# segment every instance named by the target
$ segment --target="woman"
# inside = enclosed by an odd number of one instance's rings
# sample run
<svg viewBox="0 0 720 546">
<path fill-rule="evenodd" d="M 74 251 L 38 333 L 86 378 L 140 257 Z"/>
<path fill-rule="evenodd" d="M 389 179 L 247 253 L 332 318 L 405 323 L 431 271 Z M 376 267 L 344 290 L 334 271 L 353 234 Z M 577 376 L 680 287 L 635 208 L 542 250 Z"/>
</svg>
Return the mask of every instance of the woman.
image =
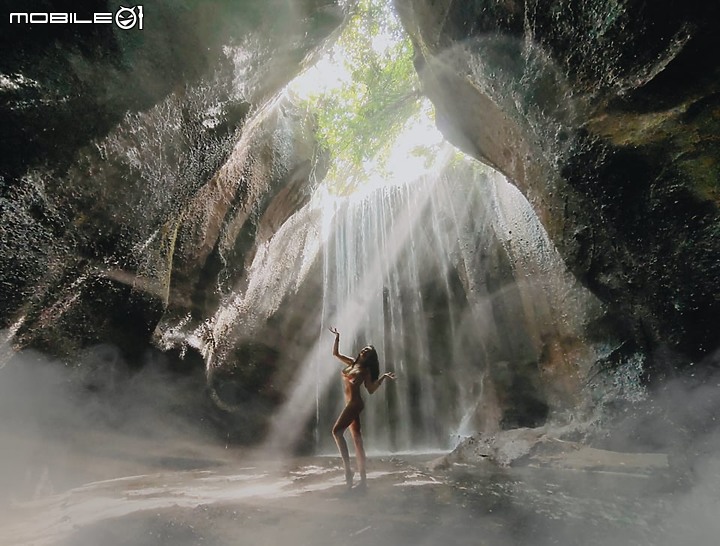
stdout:
<svg viewBox="0 0 720 546">
<path fill-rule="evenodd" d="M 379 362 L 377 353 L 374 347 L 370 346 L 363 348 L 355 359 L 346 356 L 339 353 L 339 339 L 340 335 L 336 328 L 329 328 L 336 335 L 333 347 L 333 355 L 346 365 L 342 372 L 345 400 L 346 404 L 334 426 L 332 432 L 343 461 L 347 486 L 351 489 L 353 481 L 353 473 L 350 467 L 348 447 L 344 437 L 345 430 L 349 427 L 354 441 L 358 468 L 360 475 L 360 488 L 366 488 L 366 458 L 361 433 L 360 414 L 364 408 L 364 404 L 360 394 L 360 389 L 363 384 L 371 395 L 381 386 L 385 379 L 395 380 L 395 373 L 386 373 L 379 377 Z"/>
</svg>

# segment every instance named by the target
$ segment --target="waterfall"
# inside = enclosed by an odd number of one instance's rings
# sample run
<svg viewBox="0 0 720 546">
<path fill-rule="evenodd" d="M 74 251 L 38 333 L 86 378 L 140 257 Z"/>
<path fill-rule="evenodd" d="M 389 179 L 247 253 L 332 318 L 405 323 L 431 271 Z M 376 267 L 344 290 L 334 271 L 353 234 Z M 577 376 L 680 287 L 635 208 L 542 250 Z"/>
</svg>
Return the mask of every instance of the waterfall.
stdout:
<svg viewBox="0 0 720 546">
<path fill-rule="evenodd" d="M 341 332 L 340 352 L 353 358 L 364 345 L 373 344 L 379 353 L 382 371 L 395 371 L 398 381 L 387 383 L 371 397 L 365 392 L 366 406 L 362 419 L 368 450 L 449 449 L 461 436 L 478 430 L 496 428 L 497 403 L 488 403 L 497 394 L 485 384 L 488 370 L 501 361 L 537 359 L 542 330 L 570 328 L 560 308 L 567 293 L 583 294 L 565 270 L 541 225 L 520 193 L 502 177 L 470 159 L 456 160 L 412 181 L 390 181 L 346 197 L 333 196 L 322 186 L 307 208 L 316 210 L 319 225 L 311 229 L 320 240 L 312 243 L 322 260 L 322 313 L 318 338 L 299 368 L 285 402 L 275 416 L 267 443 L 277 449 L 289 449 L 311 425 L 317 451 L 334 451 L 330 430 L 343 405 L 339 363 L 331 355 L 333 336 L 326 330 L 333 325 Z M 289 276 L 301 275 L 291 254 L 283 268 Z M 288 230 L 298 238 L 300 228 Z M 522 243 L 512 242 L 521 234 Z"/>
</svg>

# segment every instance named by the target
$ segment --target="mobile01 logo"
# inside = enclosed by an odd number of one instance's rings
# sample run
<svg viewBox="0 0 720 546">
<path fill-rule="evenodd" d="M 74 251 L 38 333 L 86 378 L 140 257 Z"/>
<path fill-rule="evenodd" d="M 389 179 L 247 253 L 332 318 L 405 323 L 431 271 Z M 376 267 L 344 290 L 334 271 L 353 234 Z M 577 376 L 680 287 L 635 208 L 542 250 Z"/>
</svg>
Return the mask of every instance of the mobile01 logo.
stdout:
<svg viewBox="0 0 720 546">
<path fill-rule="evenodd" d="M 72 12 L 22 12 L 10 13 L 10 24 L 115 24 L 119 29 L 128 30 L 134 28 L 143 30 L 143 6 L 139 5 L 132 7 L 120 7 L 115 13 L 109 12 L 97 12 L 87 15 L 82 15 Z"/>
</svg>

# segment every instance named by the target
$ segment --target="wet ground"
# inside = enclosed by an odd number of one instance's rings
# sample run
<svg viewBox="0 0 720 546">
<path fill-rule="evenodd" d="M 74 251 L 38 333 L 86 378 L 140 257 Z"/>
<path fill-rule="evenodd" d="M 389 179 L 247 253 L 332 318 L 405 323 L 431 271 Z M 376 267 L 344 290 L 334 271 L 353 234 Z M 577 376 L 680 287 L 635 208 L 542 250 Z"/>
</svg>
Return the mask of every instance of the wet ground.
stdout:
<svg viewBox="0 0 720 546">
<path fill-rule="evenodd" d="M 368 490 L 346 490 L 338 457 L 314 457 L 277 462 L 251 455 L 219 451 L 204 459 L 165 456 L 161 471 L 91 482 L 59 493 L 41 495 L 33 500 L 13 500 L 0 515 L 0 544 L 11 546 L 167 546 L 294 545 L 535 545 L 629 545 L 672 544 L 684 522 L 671 519 L 677 515 L 677 486 L 665 476 L 533 468 L 453 465 L 446 470 L 430 472 L 427 465 L 437 454 L 374 456 L 369 459 Z"/>
</svg>

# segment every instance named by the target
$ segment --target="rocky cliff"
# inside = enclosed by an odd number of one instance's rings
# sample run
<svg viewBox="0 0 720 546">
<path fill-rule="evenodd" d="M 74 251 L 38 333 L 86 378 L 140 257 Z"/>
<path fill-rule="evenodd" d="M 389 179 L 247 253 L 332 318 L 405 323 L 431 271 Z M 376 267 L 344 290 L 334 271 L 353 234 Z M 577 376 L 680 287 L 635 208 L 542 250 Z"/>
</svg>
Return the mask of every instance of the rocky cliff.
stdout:
<svg viewBox="0 0 720 546">
<path fill-rule="evenodd" d="M 106 27 L 15 25 L 0 35 L 6 53 L 0 61 L 0 202 L 3 217 L 0 244 L 0 328 L 10 330 L 15 348 L 33 347 L 68 360 L 99 343 L 117 345 L 131 366 L 143 367 L 143 355 L 153 343 L 168 351 L 198 351 L 173 365 L 208 369 L 219 402 L 240 410 L 237 437 L 256 440 L 264 422 L 282 400 L 322 326 L 325 266 L 300 212 L 325 172 L 326 161 L 313 136 L 313 118 L 277 92 L 311 61 L 342 23 L 349 3 L 309 0 L 289 2 L 152 3 L 143 14 L 147 32 Z M 415 62 L 425 94 L 435 103 L 437 125 L 454 145 L 505 174 L 527 198 L 572 274 L 608 306 L 607 319 L 578 334 L 579 313 L 554 302 L 589 301 L 586 293 L 566 299 L 551 297 L 543 267 L 519 268 L 531 244 L 519 244 L 521 226 L 507 224 L 507 235 L 489 234 L 491 199 L 467 196 L 496 186 L 480 176 L 452 210 L 480 203 L 460 225 L 456 214 L 419 228 L 418 240 L 433 241 L 435 227 L 463 229 L 444 238 L 443 250 L 463 257 L 446 260 L 430 245 L 438 265 L 415 264 L 424 276 L 418 304 L 409 311 L 402 357 L 431 362 L 427 372 L 411 371 L 406 394 L 416 418 L 421 403 L 440 405 L 456 421 L 478 421 L 484 429 L 541 424 L 549 412 L 574 408 L 593 371 L 592 335 L 622 347 L 606 358 L 650 355 L 650 366 L 633 368 L 655 377 L 714 355 L 720 311 L 720 192 L 717 179 L 718 64 L 711 55 L 720 39 L 712 28 L 719 8 L 658 2 L 505 1 L 395 0 L 415 47 Z M 259 249 L 280 230 L 291 233 L 257 262 L 267 275 L 246 275 Z M 338 279 L 352 278 L 373 250 L 341 263 Z M 482 311 L 480 323 L 446 310 L 458 300 Z M 436 397 L 434 387 L 457 381 L 466 399 L 461 405 L 451 389 Z M 350 223 L 345 235 L 327 239 L 337 249 L 360 232 Z M 285 282 L 275 260 L 302 273 L 302 279 Z M 447 353 L 463 363 L 462 374 L 454 378 Z M 457 341 L 466 337 L 478 350 L 464 352 Z M 377 337 L 393 330 L 380 316 Z M 430 436 L 443 439 L 449 431 L 438 425 Z M 97 11 L 113 11 L 115 4 L 99 2 Z M 517 256 L 507 253 L 513 238 L 518 242 Z M 304 213 L 317 221 L 318 207 Z M 397 293 L 411 291 L 404 280 Z M 53 1 L 42 9 L 60 9 Z"/>
<path fill-rule="evenodd" d="M 513 0 L 438 1 L 398 0 L 394 2 L 415 46 L 415 61 L 425 92 L 435 104 L 438 126 L 455 145 L 506 174 L 528 198 L 572 272 L 611 308 L 626 339 L 656 356 L 653 366 L 659 371 L 668 363 L 681 366 L 710 356 L 718 347 L 717 326 L 720 316 L 720 188 L 718 181 L 719 62 L 714 54 L 720 39 L 715 27 L 719 8 L 713 3 L 560 0 L 548 2 Z"/>
<path fill-rule="evenodd" d="M 214 300 L 218 275 L 229 285 L 241 274 L 258 238 L 267 237 L 307 196 L 311 168 L 318 168 L 319 157 L 312 138 L 312 123 L 274 96 L 309 62 L 345 18 L 339 3 L 326 1 L 248 2 L 155 2 L 144 7 L 143 28 L 122 29 L 115 25 L 4 23 L 2 35 L 0 134 L 3 156 L 0 168 L 0 202 L 3 212 L 3 234 L 0 248 L 1 328 L 14 328 L 16 347 L 31 346 L 63 357 L 97 343 L 115 343 L 131 356 L 142 353 L 165 310 L 205 318 Z M 45 12 L 64 12 L 63 3 L 49 1 L 33 8 Z M 115 2 L 96 2 L 90 12 L 116 13 Z M 11 11 L 25 10 L 19 2 Z"/>
</svg>

